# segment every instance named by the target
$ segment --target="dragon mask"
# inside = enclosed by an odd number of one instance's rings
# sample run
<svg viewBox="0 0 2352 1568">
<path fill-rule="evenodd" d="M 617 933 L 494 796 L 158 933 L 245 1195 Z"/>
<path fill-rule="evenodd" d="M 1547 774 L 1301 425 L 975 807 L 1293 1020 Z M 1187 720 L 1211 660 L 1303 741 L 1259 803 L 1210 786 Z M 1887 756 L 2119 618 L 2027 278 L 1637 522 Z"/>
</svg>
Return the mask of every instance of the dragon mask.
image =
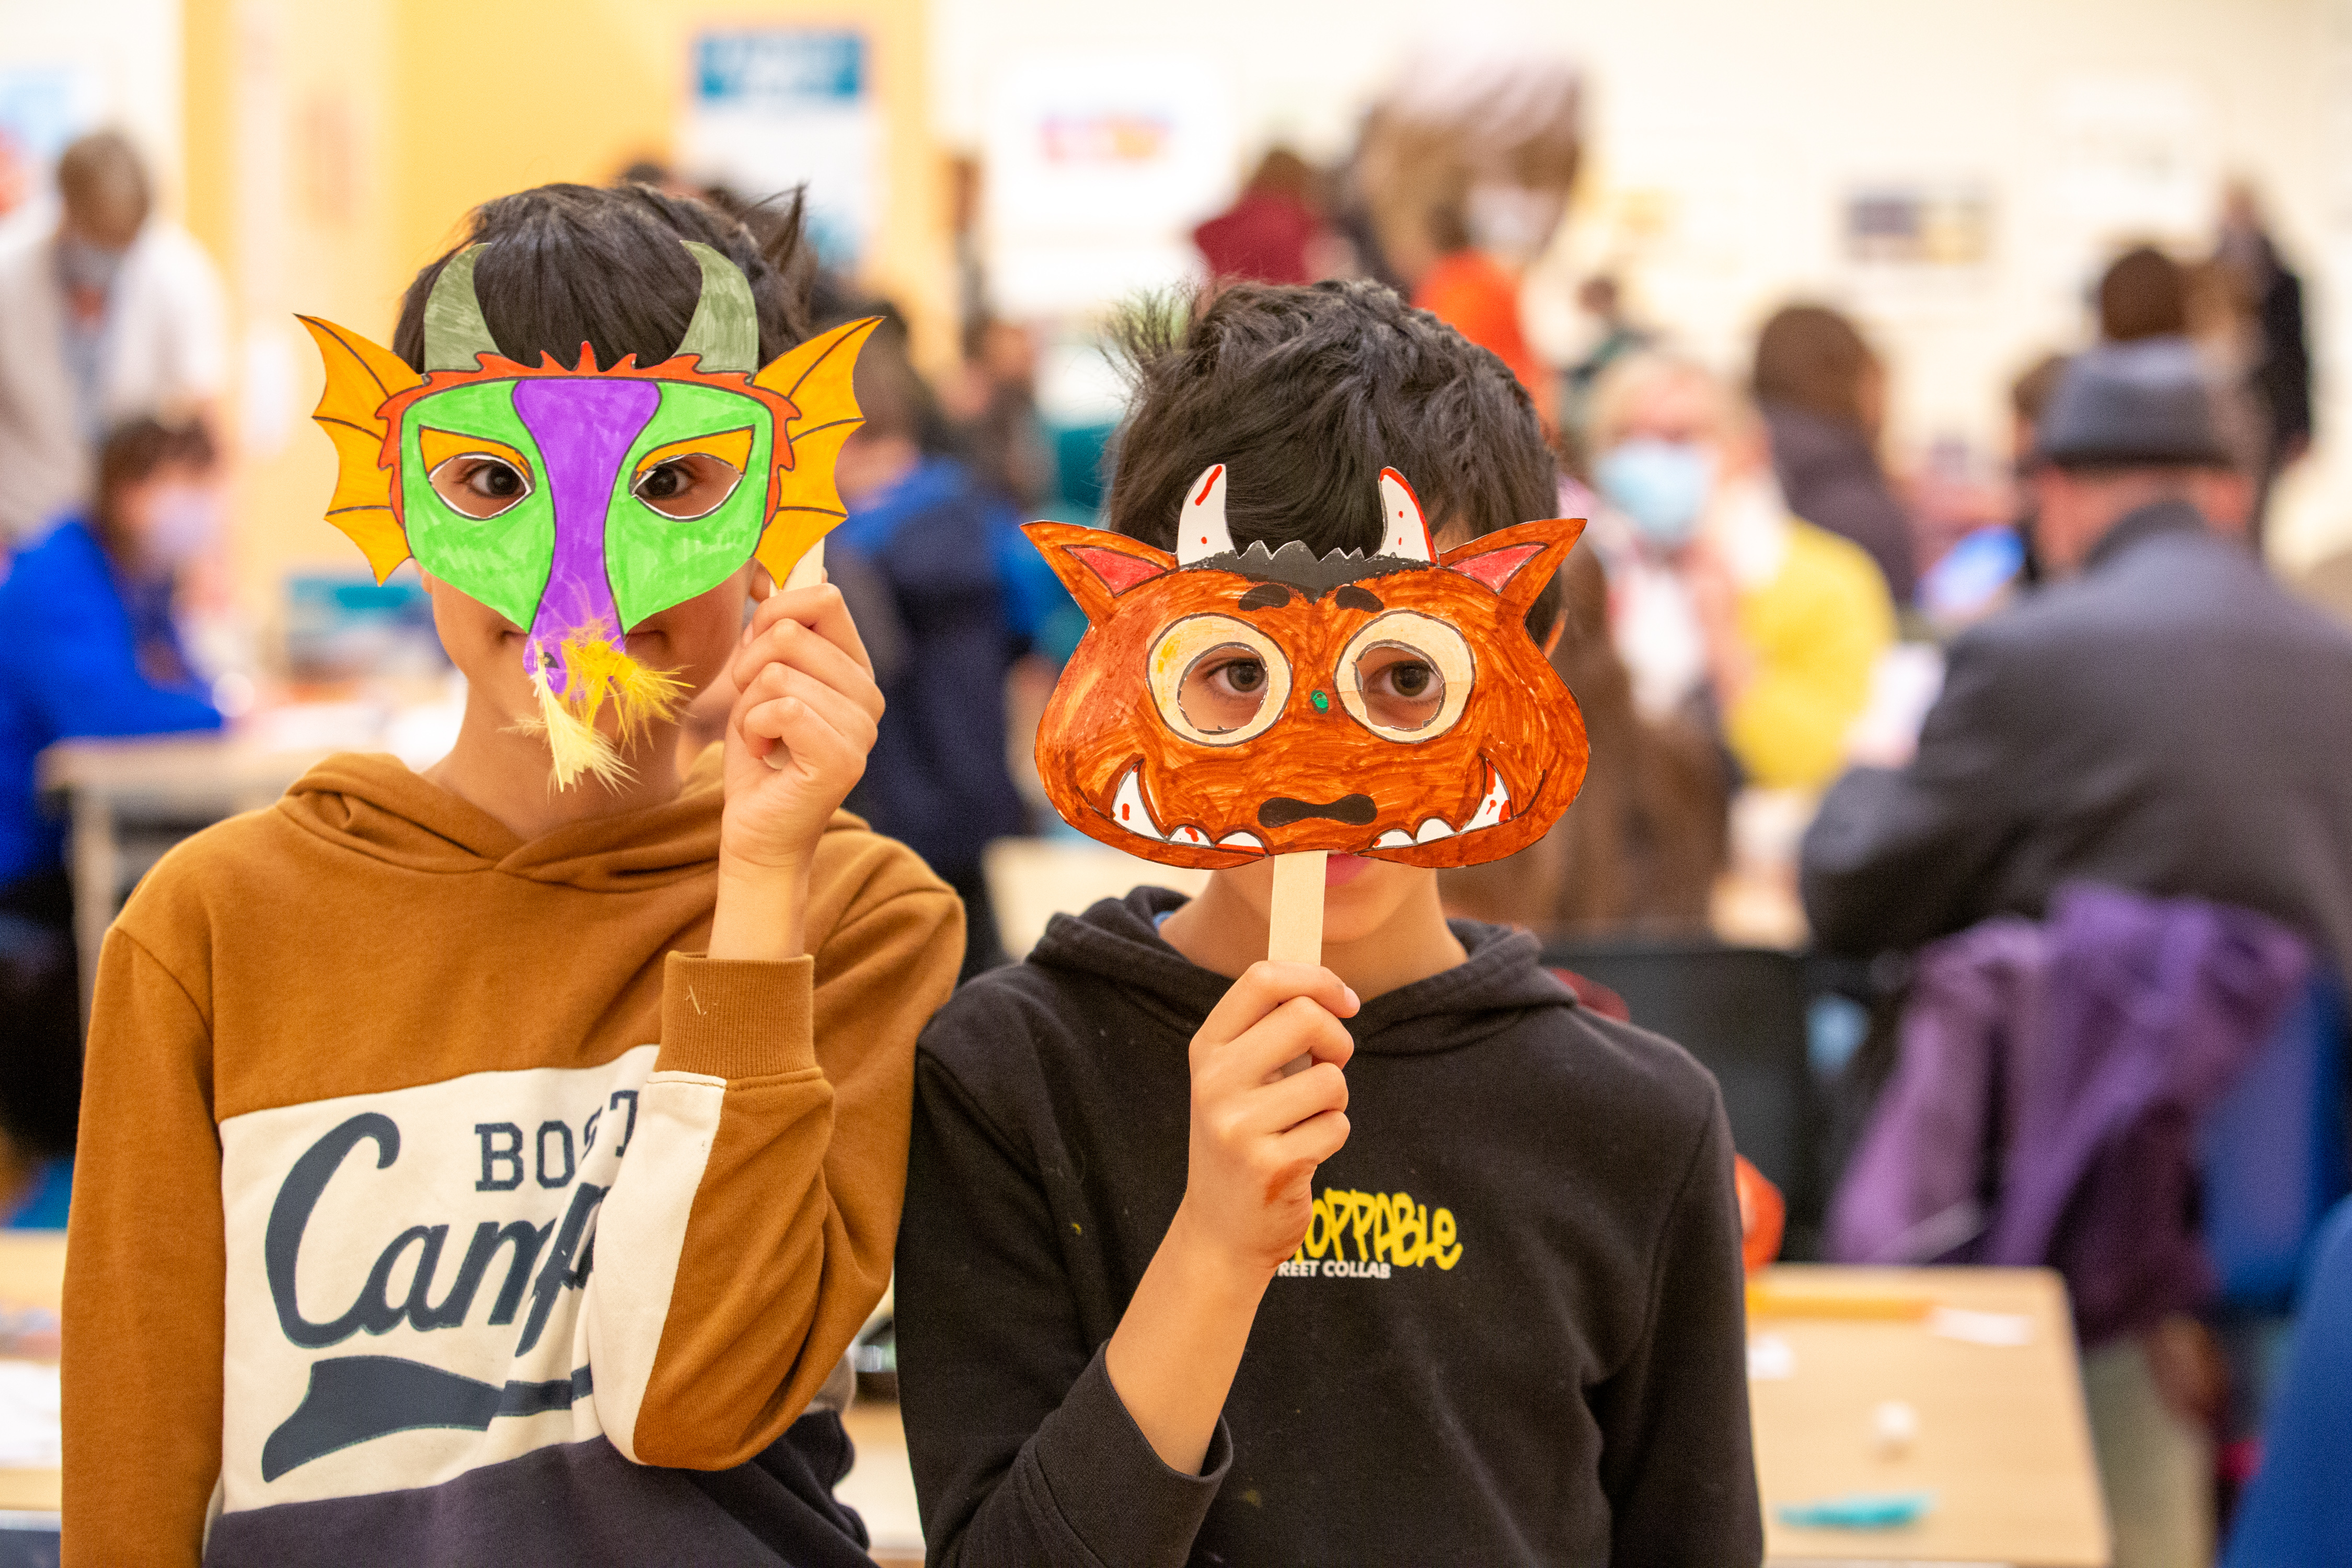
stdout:
<svg viewBox="0 0 2352 1568">
<path fill-rule="evenodd" d="M 1530 605 L 1583 529 L 1581 519 L 1526 521 L 1435 555 L 1417 498 L 1394 469 L 1381 475 L 1385 534 L 1379 552 L 1314 554 L 1303 543 L 1235 550 L 1224 521 L 1225 469 L 1211 468 L 1188 489 L 1174 555 L 1112 531 L 1044 521 L 1025 529 L 1087 614 L 1089 627 L 1062 675 L 1041 722 L 1035 756 L 1050 800 L 1073 826 L 1120 849 L 1162 863 L 1215 869 L 1297 850 L 1354 853 L 1420 866 L 1455 867 L 1497 858 L 1527 847 L 1550 827 L 1580 787 L 1589 752 L 1579 708 L 1524 626 Z"/>
<path fill-rule="evenodd" d="M 602 368 L 586 342 L 569 369 L 543 352 L 536 367 L 502 356 L 490 334 L 472 284 L 483 246 L 462 250 L 442 268 L 425 308 L 425 373 L 344 327 L 301 316 L 325 361 L 326 388 L 313 416 L 335 443 L 341 471 L 327 518 L 359 544 L 380 583 L 407 557 L 525 631 L 525 665 L 539 702 L 530 727 L 545 731 L 560 787 L 586 773 L 612 782 L 627 771 L 598 721 L 609 705 L 622 742 L 675 710 L 683 683 L 629 657 L 625 637 L 648 617 L 714 588 L 755 558 L 782 584 L 805 552 L 845 516 L 833 472 L 843 442 L 861 422 L 850 380 L 858 350 L 877 321 L 857 321 L 822 334 L 757 369 L 758 313 L 744 273 L 712 247 L 685 241 L 702 275 L 699 300 L 675 355 L 646 367 L 630 355 Z"/>
</svg>

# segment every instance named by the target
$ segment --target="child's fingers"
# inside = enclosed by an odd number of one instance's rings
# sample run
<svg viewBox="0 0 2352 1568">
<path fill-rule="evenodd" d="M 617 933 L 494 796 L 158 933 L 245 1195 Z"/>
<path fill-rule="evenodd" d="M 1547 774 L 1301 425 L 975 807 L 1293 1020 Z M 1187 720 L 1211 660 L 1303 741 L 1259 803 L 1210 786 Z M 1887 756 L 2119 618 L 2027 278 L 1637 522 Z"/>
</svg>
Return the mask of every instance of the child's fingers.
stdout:
<svg viewBox="0 0 2352 1568">
<path fill-rule="evenodd" d="M 877 719 L 883 710 L 883 700 L 869 670 L 847 652 L 802 623 L 785 618 L 760 631 L 739 647 L 730 660 L 729 672 L 738 686 L 748 687 L 762 668 L 781 664 L 800 669 L 835 689 L 855 696 Z"/>
<path fill-rule="evenodd" d="M 1353 992 L 1323 966 L 1261 961 L 1251 965 L 1211 1011 L 1195 1037 L 1199 1042 L 1216 1047 L 1234 1040 L 1285 1003 L 1297 997 L 1308 998 L 1337 1017 L 1352 1016 L 1359 1005 Z"/>
<path fill-rule="evenodd" d="M 1274 1138 L 1276 1157 L 1307 1166 L 1318 1166 L 1337 1153 L 1346 1142 L 1352 1127 L 1345 1111 L 1332 1109 L 1308 1118 Z"/>
<path fill-rule="evenodd" d="M 807 626 L 855 660 L 871 678 L 873 664 L 840 590 L 827 582 L 814 585 L 792 590 L 776 589 L 756 607 L 751 620 L 751 641 L 779 622 L 789 620 Z"/>
<path fill-rule="evenodd" d="M 754 753 L 762 754 L 780 747 L 809 772 L 843 777 L 853 783 L 862 776 L 868 749 L 851 741 L 798 697 L 781 697 L 757 702 L 743 712 L 741 729 Z"/>
<path fill-rule="evenodd" d="M 1199 1070 L 1207 1087 L 1255 1088 L 1284 1065 L 1301 1057 L 1339 1067 L 1351 1058 L 1354 1044 L 1344 1025 L 1311 996 L 1293 996 L 1231 1043 L 1217 1047 Z"/>
<path fill-rule="evenodd" d="M 849 743 L 869 752 L 878 732 L 874 716 L 857 700 L 802 671 L 781 665 L 767 666 L 738 699 L 738 707 L 748 711 L 749 706 L 786 698 L 800 700 L 826 721 Z"/>
<path fill-rule="evenodd" d="M 1234 1129 L 1244 1133 L 1268 1136 L 1284 1132 L 1316 1116 L 1329 1111 L 1345 1111 L 1350 1095 L 1344 1072 L 1334 1063 L 1319 1063 L 1301 1072 L 1264 1084 L 1245 1096 L 1234 1122 Z"/>
</svg>

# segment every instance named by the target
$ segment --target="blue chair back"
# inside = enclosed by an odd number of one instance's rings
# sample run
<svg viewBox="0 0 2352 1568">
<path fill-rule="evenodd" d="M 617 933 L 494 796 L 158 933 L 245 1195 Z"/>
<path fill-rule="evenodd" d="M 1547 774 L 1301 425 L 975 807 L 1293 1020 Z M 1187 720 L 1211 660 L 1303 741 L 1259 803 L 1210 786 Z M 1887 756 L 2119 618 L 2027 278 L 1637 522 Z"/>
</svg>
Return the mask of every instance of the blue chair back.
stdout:
<svg viewBox="0 0 2352 1568">
<path fill-rule="evenodd" d="M 2260 1312 L 2285 1311 L 2305 1268 L 2312 1243 L 2333 1205 L 2352 1189 L 2345 1131 L 2345 1045 L 2347 1025 L 2345 990 L 2334 974 L 2320 973 L 2206 1121 L 2200 1141 L 2202 1231 L 2225 1306 Z"/>
<path fill-rule="evenodd" d="M 2223 1568 L 2281 1568 L 2284 1565 L 2352 1564 L 2352 1200 L 2338 1205 L 2323 1227 L 2305 1285 L 2301 1310 L 2284 1375 L 2266 1425 L 2262 1465 L 2246 1490 L 2223 1557 Z"/>
</svg>

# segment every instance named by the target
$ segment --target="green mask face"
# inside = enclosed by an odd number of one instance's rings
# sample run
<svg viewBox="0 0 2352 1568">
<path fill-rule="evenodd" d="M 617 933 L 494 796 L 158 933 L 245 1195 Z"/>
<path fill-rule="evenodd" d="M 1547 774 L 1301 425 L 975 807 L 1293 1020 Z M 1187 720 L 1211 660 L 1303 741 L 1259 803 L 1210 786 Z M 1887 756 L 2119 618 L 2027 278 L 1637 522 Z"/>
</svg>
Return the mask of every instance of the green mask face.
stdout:
<svg viewBox="0 0 2352 1568">
<path fill-rule="evenodd" d="M 609 703 L 623 736 L 672 709 L 685 689 L 670 673 L 647 669 L 627 656 L 625 637 L 649 617 L 718 587 L 756 559 L 778 583 L 845 513 L 832 475 L 841 444 L 860 422 L 850 379 L 858 349 L 878 321 L 852 321 L 799 345 L 754 373 L 760 330 L 749 283 L 734 264 L 708 245 L 684 242 L 702 275 L 702 293 L 677 353 L 658 365 L 599 367 L 586 343 L 570 370 L 543 354 L 536 367 L 503 357 L 491 338 L 471 283 L 482 246 L 459 252 L 445 265 L 424 310 L 425 375 L 347 330 L 304 318 L 326 361 L 328 387 L 315 416 L 337 445 L 342 468 L 329 517 L 363 547 L 380 580 L 412 553 L 426 570 L 525 629 L 525 658 L 562 784 L 584 771 L 617 777 L 618 757 L 598 724 Z"/>
</svg>

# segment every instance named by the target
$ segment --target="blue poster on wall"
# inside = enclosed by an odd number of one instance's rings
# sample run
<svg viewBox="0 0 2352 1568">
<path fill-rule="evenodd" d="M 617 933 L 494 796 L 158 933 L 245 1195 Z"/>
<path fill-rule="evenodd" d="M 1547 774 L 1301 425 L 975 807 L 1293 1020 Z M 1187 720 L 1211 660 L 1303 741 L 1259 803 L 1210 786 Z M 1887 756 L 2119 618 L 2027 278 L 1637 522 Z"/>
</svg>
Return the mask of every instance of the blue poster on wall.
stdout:
<svg viewBox="0 0 2352 1568">
<path fill-rule="evenodd" d="M 774 27 L 715 29 L 700 35 L 692 45 L 691 89 L 679 138 L 679 162 L 691 177 L 725 185 L 755 202 L 795 186 L 805 186 L 812 236 L 828 264 L 852 268 L 867 253 L 884 201 L 881 133 L 873 99 L 867 39 L 858 31 L 835 28 Z"/>
</svg>

